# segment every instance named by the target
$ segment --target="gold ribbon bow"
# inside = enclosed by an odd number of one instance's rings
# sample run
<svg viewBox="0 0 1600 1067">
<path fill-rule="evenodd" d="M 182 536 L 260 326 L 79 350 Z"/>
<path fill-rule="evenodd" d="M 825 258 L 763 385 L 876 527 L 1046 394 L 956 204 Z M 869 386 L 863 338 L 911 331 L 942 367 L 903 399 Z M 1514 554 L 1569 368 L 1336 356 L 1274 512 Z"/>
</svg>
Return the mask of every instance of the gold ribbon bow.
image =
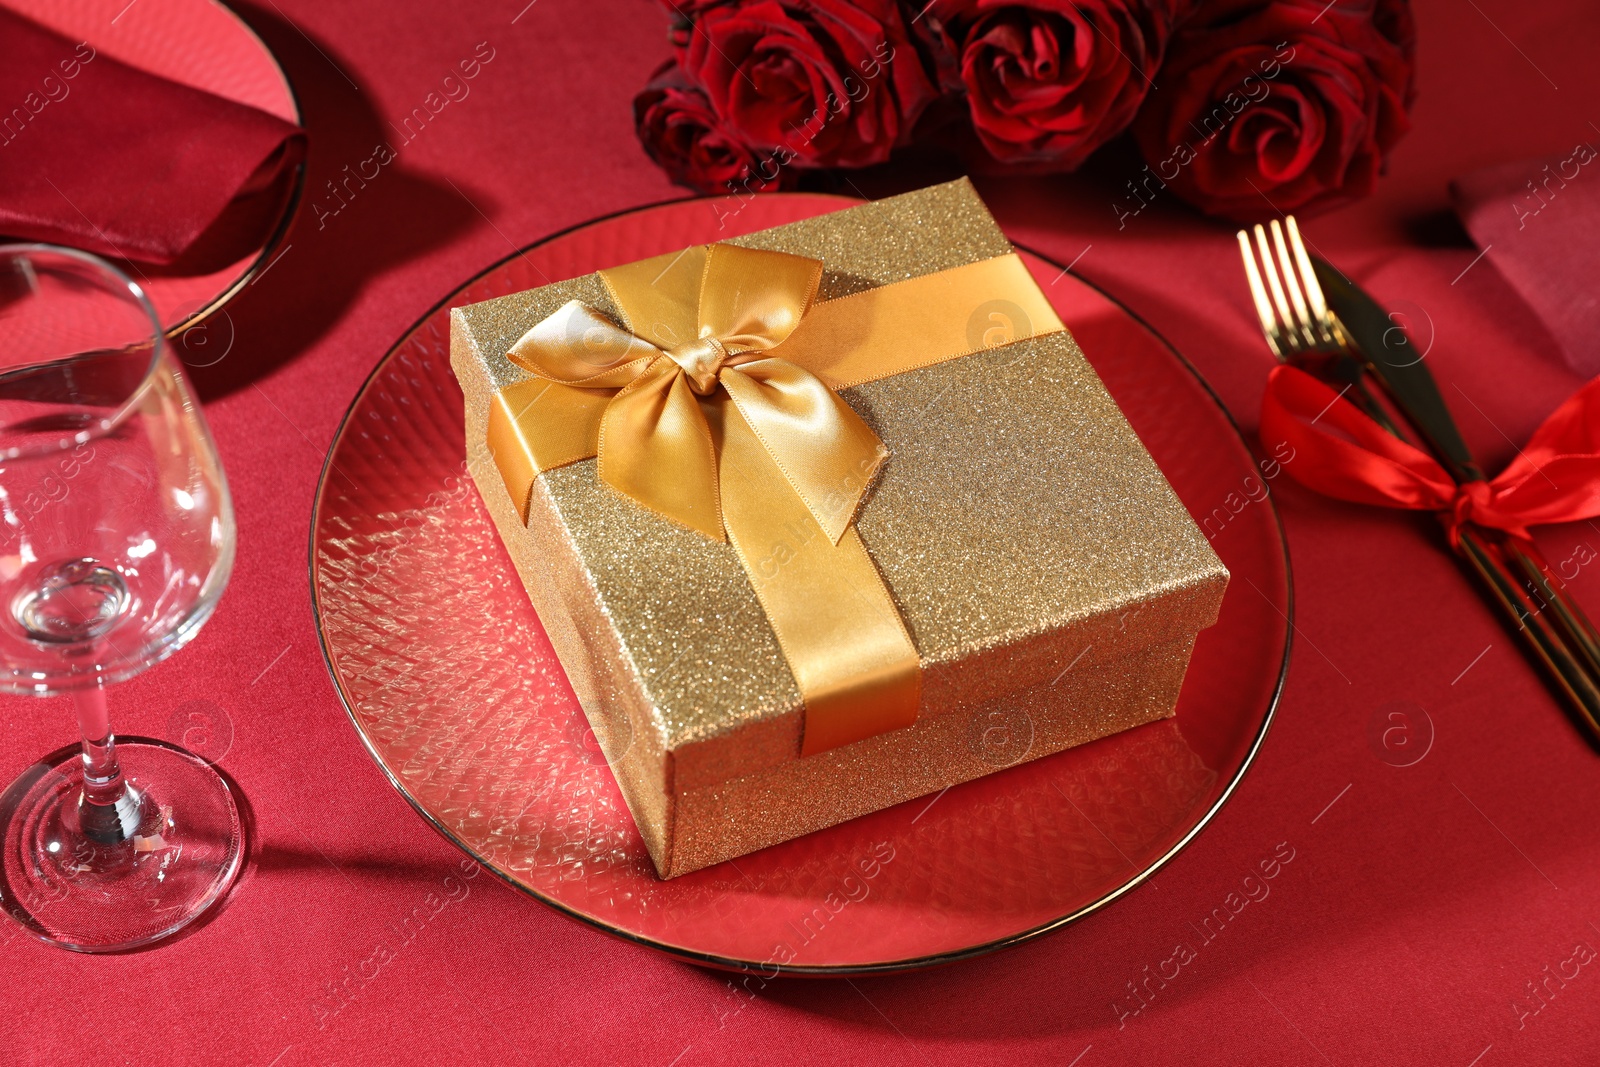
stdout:
<svg viewBox="0 0 1600 1067">
<path fill-rule="evenodd" d="M 612 487 L 681 524 L 719 540 L 724 540 L 717 451 L 705 409 L 732 403 L 832 542 L 839 541 L 887 450 L 863 420 L 814 374 L 773 354 L 795 330 L 810 306 L 823 271 L 820 261 L 777 252 L 714 244 L 705 252 L 694 322 L 684 331 L 682 321 L 657 320 L 625 331 L 582 302 L 571 301 L 527 332 L 509 351 L 511 360 L 542 379 L 575 388 L 615 390 L 601 418 L 598 448 L 600 477 Z"/>
<path fill-rule="evenodd" d="M 490 408 L 489 447 L 525 522 L 533 479 L 543 471 L 598 455 L 599 476 L 614 488 L 686 527 L 733 544 L 794 675 L 806 708 L 802 754 L 808 755 L 915 722 L 920 696 L 920 661 L 898 609 L 851 522 L 888 450 L 834 390 L 1063 328 L 1053 310 L 1014 253 L 815 304 L 822 263 L 783 253 L 716 244 L 599 272 L 628 327 L 575 300 L 529 329 L 507 354 L 535 377 L 501 389 Z"/>
</svg>

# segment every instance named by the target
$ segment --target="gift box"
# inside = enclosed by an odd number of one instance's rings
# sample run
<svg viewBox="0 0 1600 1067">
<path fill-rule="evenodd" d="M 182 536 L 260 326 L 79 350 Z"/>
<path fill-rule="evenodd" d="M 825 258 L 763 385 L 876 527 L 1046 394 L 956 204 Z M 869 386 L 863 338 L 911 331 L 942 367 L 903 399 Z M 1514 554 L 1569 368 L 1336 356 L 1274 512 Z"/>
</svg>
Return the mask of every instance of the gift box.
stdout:
<svg viewBox="0 0 1600 1067">
<path fill-rule="evenodd" d="M 963 180 L 452 310 L 451 360 L 465 397 L 468 467 L 610 764 L 660 875 L 670 878 L 991 772 L 1172 715 L 1197 632 L 1215 622 L 1229 575 L 968 183 Z"/>
</svg>

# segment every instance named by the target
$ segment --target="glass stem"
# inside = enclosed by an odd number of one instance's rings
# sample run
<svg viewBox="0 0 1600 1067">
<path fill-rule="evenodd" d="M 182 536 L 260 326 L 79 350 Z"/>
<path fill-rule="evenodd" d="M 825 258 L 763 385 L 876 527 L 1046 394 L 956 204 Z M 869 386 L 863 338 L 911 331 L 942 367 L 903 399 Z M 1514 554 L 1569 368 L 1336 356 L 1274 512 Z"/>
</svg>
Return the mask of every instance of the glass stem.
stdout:
<svg viewBox="0 0 1600 1067">
<path fill-rule="evenodd" d="M 83 790 L 79 806 L 81 825 L 84 835 L 97 843 L 110 844 L 121 842 L 132 836 L 139 826 L 139 797 L 126 785 L 116 754 L 115 739 L 110 726 L 105 690 L 98 686 L 73 691 L 73 695 L 82 741 Z"/>
</svg>

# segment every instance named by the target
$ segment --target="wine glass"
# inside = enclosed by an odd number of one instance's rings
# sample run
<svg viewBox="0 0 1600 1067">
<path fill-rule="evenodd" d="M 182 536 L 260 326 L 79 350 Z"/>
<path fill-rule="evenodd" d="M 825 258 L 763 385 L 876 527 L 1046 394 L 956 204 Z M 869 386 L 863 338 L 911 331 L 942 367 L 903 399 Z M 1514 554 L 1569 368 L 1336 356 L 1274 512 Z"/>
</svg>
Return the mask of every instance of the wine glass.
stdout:
<svg viewBox="0 0 1600 1067">
<path fill-rule="evenodd" d="M 185 926 L 219 898 L 238 872 L 244 850 L 239 808 L 228 784 L 208 762 L 174 745 L 145 738 L 113 738 L 104 689 L 161 661 L 191 639 L 216 605 L 233 564 L 235 529 L 228 489 L 204 419 L 167 347 L 156 311 L 138 284 L 110 264 L 84 252 L 41 244 L 0 245 L 0 692 L 72 697 L 82 742 L 45 757 L 0 793 L 0 908 L 42 940 L 80 951 L 112 951 L 150 943 Z"/>
</svg>

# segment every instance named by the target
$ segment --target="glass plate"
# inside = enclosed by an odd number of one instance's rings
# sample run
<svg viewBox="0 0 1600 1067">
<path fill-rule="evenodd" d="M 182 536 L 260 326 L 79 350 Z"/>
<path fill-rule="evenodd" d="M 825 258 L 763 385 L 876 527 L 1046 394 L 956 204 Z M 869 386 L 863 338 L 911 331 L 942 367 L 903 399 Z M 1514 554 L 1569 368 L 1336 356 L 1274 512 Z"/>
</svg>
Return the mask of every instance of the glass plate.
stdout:
<svg viewBox="0 0 1600 1067">
<path fill-rule="evenodd" d="M 1029 267 L 1233 575 L 1218 623 L 1199 637 L 1175 717 L 1016 766 L 1028 743 L 1026 722 L 995 746 L 995 774 L 670 881 L 658 879 L 602 754 L 465 469 L 462 398 L 448 365 L 448 309 L 650 256 L 843 208 L 856 201 L 824 195 L 779 194 L 746 201 L 682 200 L 593 222 L 511 255 L 448 296 L 388 352 L 357 396 L 331 448 L 315 503 L 310 557 L 313 600 L 329 671 L 362 741 L 396 787 L 441 833 L 516 888 L 602 930 L 694 962 L 761 972 L 848 973 L 906 970 L 983 953 L 1054 930 L 1112 901 L 1149 876 L 1188 842 L 1226 800 L 1259 747 L 1281 690 L 1290 643 L 1291 583 L 1281 527 L 1256 460 L 1219 402 L 1189 364 L 1129 312 L 1064 268 L 1024 251 Z"/>
</svg>

